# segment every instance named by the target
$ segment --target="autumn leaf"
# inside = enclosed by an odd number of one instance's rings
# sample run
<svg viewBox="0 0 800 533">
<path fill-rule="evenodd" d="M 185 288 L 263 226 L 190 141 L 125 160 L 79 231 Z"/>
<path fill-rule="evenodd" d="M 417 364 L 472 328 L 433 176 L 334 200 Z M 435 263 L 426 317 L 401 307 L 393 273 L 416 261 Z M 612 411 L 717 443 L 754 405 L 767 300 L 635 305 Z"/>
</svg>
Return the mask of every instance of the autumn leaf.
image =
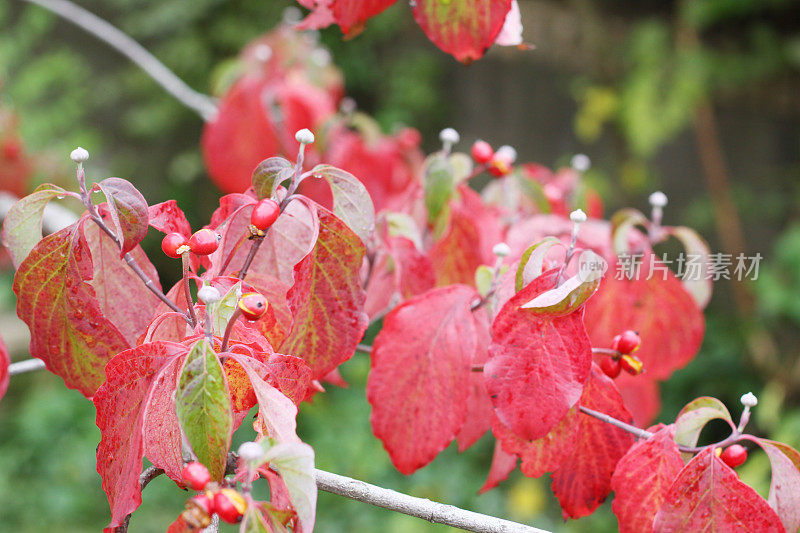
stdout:
<svg viewBox="0 0 800 533">
<path fill-rule="evenodd" d="M 435 275 L 438 285 L 462 284 L 473 285 L 475 272 L 478 267 L 485 263 L 484 257 L 476 243 L 480 243 L 480 231 L 471 214 L 454 204 L 451 208 L 448 224 L 442 237 L 435 242 L 429 252 L 429 256 L 433 265 Z"/>
<path fill-rule="evenodd" d="M 472 315 L 471 303 L 479 298 L 477 293 L 467 286 L 456 285 L 435 289 L 406 301 L 386 316 L 383 327 L 373 344 L 371 369 L 367 384 L 367 398 L 372 406 L 371 420 L 373 432 L 382 442 L 396 468 L 403 474 L 409 474 L 426 465 L 452 441 L 464 423 L 470 391 L 470 366 L 478 346 L 477 325 Z"/>
<path fill-rule="evenodd" d="M 491 428 L 494 411 L 483 378 L 482 372 L 471 371 L 469 378 L 469 394 L 466 405 L 467 414 L 464 423 L 456 436 L 459 452 L 463 452 L 477 442 Z M 488 309 L 484 307 L 473 312 L 472 317 L 475 322 L 475 328 L 477 344 L 472 361 L 472 369 L 484 365 L 488 357 L 488 347 L 491 340 L 490 334 L 491 328 Z"/>
<path fill-rule="evenodd" d="M 611 508 L 618 519 L 620 532 L 636 533 L 651 530 L 655 516 L 665 499 L 667 492 L 684 465 L 675 438 L 675 425 L 661 426 L 657 428 L 651 428 L 651 432 L 655 431 L 653 437 L 636 442 L 618 463 L 611 480 L 611 488 L 616 494 Z"/>
<path fill-rule="evenodd" d="M 198 460 L 206 466 L 214 480 L 220 481 L 224 475 L 227 457 L 232 437 L 232 414 L 227 383 L 216 353 L 211 345 L 204 338 L 193 345 L 188 354 L 178 380 L 178 387 L 175 394 L 175 405 L 178 420 L 188 443 Z"/>
<path fill-rule="evenodd" d="M 142 194 L 128 181 L 120 178 L 112 177 L 103 180 L 94 184 L 93 190 L 101 190 L 106 199 L 115 234 L 119 240 L 120 252 L 121 257 L 138 245 L 144 238 L 148 230 L 149 222 L 148 205 Z"/>
<path fill-rule="evenodd" d="M 516 467 L 518 459 L 516 455 L 505 452 L 502 447 L 499 441 L 495 441 L 492 460 L 487 478 L 484 484 L 479 491 L 480 494 L 487 492 L 498 486 L 500 482 L 504 481 Z"/>
<path fill-rule="evenodd" d="M 583 326 L 582 309 L 564 316 L 545 316 L 519 307 L 539 294 L 554 287 L 558 274 L 557 268 L 543 274 L 506 303 L 495 319 L 492 327 L 493 341 L 489 350 L 490 356 L 484 368 L 485 382 L 499 420 L 518 436 L 529 441 L 543 437 L 563 418 L 580 397 L 589 374 L 592 358 L 591 346 Z"/>
<path fill-rule="evenodd" d="M 751 438 L 751 440 L 763 448 L 770 460 L 771 466 L 771 481 L 768 502 L 778 515 L 787 531 L 796 532 L 800 526 L 800 453 L 792 447 L 782 443 L 759 438 Z"/>
<path fill-rule="evenodd" d="M 148 207 L 149 225 L 158 231 L 166 234 L 174 232 L 180 233 L 188 238 L 191 234 L 191 228 L 187 219 L 184 213 L 178 206 L 176 200 L 168 200 Z"/>
<path fill-rule="evenodd" d="M 10 376 L 9 368 L 10 364 L 10 356 L 6 346 L 1 337 L 0 339 L 0 401 L 5 394 L 9 386 Z"/>
<path fill-rule="evenodd" d="M 165 368 L 187 351 L 185 346 L 176 343 L 159 342 L 140 346 L 121 352 L 112 359 L 106 367 L 107 381 L 100 386 L 93 398 L 97 413 L 96 422 L 101 434 L 101 440 L 97 450 L 97 470 L 102 480 L 102 487 L 108 497 L 112 516 L 109 528 L 120 525 L 126 516 L 141 504 L 141 492 L 139 486 L 139 476 L 141 472 L 144 449 L 143 434 L 146 407 L 152 398 L 153 386 Z"/>
<path fill-rule="evenodd" d="M 751 533 L 756 531 L 781 533 L 785 531 L 777 514 L 755 490 L 739 480 L 738 475 L 715 454 L 714 446 L 710 446 L 699 453 L 682 469 L 666 494 L 665 500 L 654 521 L 654 532 L 676 532 L 717 531 Z"/>
<path fill-rule="evenodd" d="M 365 247 L 359 238 L 340 219 L 324 208 L 317 206 L 319 233 L 313 249 L 294 268 L 294 284 L 287 294 L 287 301 L 294 319 L 292 331 L 280 347 L 279 352 L 301 356 L 312 370 L 316 379 L 321 378 L 352 356 L 368 325 L 368 319 L 363 310 L 365 294 L 361 286 L 359 273 L 365 253 Z"/>
<path fill-rule="evenodd" d="M 42 359 L 49 370 L 64 379 L 66 385 L 90 398 L 105 380 L 104 367 L 113 356 L 130 346 L 119 329 L 103 314 L 92 285 L 93 265 L 89 247 L 81 228 L 86 218 L 77 223 L 42 239 L 21 263 L 16 274 L 13 288 L 17 298 L 17 314 L 28 326 L 31 331 L 30 353 L 35 357 Z"/>
<path fill-rule="evenodd" d="M 299 441 L 293 442 L 274 443 L 267 439 L 261 439 L 260 444 L 266 450 L 262 459 L 264 464 L 269 464 L 271 469 L 277 470 L 287 489 L 291 503 L 298 515 L 298 527 L 297 531 L 309 533 L 313 531 L 315 520 L 317 496 L 317 488 L 314 471 L 314 450 L 308 445 Z"/>
<path fill-rule="evenodd" d="M 292 176 L 294 172 L 294 166 L 285 158 L 276 156 L 268 158 L 258 164 L 253 173 L 251 180 L 254 191 L 258 199 L 271 198 L 277 187 L 282 182 Z"/>
<path fill-rule="evenodd" d="M 174 481 L 183 484 L 183 478 L 182 471 L 184 463 L 180 422 L 176 412 L 175 395 L 178 385 L 178 381 L 184 362 L 183 357 L 177 357 L 169 361 L 153 379 L 149 398 L 144 407 L 145 411 L 145 420 L 143 437 L 144 441 L 144 454 L 153 465 L 163 469 L 168 477 Z"/>
<path fill-rule="evenodd" d="M 578 430 L 572 453 L 566 458 L 552 476 L 552 489 L 560 504 L 565 517 L 577 518 L 591 514 L 607 497 L 611 490 L 611 478 L 619 460 L 627 451 L 634 442 L 633 436 L 626 431 L 590 416 L 582 414 L 578 418 Z M 623 404 L 622 399 L 612 380 L 603 374 L 596 365 L 592 365 L 591 376 L 587 382 L 580 400 L 581 406 L 600 412 L 627 423 L 631 423 L 631 416 Z"/>
<path fill-rule="evenodd" d="M 347 225 L 366 244 L 368 239 L 375 227 L 375 211 L 372 201 L 366 188 L 357 178 L 348 172 L 329 165 L 318 165 L 311 170 L 312 176 L 323 179 L 329 184 L 333 198 L 333 213 Z"/>
</svg>

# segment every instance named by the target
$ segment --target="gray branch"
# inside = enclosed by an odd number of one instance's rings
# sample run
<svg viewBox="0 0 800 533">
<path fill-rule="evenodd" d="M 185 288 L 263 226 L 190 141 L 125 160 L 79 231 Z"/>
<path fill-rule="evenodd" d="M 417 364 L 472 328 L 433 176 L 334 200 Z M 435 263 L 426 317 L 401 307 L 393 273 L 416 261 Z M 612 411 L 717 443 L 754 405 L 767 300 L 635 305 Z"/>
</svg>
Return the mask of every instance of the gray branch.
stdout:
<svg viewBox="0 0 800 533">
<path fill-rule="evenodd" d="M 67 20 L 103 41 L 125 56 L 146 72 L 149 76 L 180 102 L 200 115 L 203 119 L 207 121 L 213 118 L 216 112 L 216 105 L 213 99 L 192 89 L 142 46 L 130 37 L 109 23 L 81 7 L 67 0 L 22 0 L 40 6 Z"/>
</svg>

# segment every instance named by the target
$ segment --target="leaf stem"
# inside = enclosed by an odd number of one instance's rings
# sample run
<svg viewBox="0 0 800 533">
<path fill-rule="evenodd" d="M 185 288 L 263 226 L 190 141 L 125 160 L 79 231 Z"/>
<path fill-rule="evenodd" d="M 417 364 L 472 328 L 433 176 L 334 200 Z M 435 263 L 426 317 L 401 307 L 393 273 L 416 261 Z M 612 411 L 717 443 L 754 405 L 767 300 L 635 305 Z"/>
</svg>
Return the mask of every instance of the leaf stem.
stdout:
<svg viewBox="0 0 800 533">
<path fill-rule="evenodd" d="M 228 347 L 230 337 L 235 323 L 241 315 L 241 309 L 237 306 L 226 327 L 223 338 L 221 343 L 220 352 L 226 352 Z"/>
<path fill-rule="evenodd" d="M 243 265 L 237 277 L 243 281 L 259 248 L 265 237 L 255 237 L 250 249 Z M 266 230 L 269 231 L 270 227 Z"/>
</svg>

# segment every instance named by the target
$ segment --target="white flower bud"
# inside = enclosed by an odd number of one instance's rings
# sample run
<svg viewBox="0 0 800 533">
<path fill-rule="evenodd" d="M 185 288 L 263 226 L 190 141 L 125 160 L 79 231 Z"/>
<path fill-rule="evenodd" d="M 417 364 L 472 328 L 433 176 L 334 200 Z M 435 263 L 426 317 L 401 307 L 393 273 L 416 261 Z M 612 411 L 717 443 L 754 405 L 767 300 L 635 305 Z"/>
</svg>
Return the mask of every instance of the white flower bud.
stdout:
<svg viewBox="0 0 800 533">
<path fill-rule="evenodd" d="M 503 242 L 496 244 L 493 248 L 493 254 L 499 257 L 507 257 L 511 252 L 509 245 Z"/>
<path fill-rule="evenodd" d="M 585 222 L 587 219 L 587 215 L 581 209 L 577 209 L 570 213 L 570 217 L 571 221 L 577 224 Z"/>
<path fill-rule="evenodd" d="M 311 52 L 310 57 L 311 61 L 316 65 L 320 67 L 324 67 L 329 65 L 332 60 L 331 55 L 329 51 L 323 48 L 317 48 Z"/>
<path fill-rule="evenodd" d="M 757 405 L 758 401 L 757 397 L 751 392 L 749 392 L 741 396 L 740 400 L 743 405 L 747 407 L 753 407 Z"/>
<path fill-rule="evenodd" d="M 265 63 L 271 59 L 273 54 L 272 48 L 268 44 L 261 44 L 257 45 L 253 53 L 256 60 Z"/>
<path fill-rule="evenodd" d="M 247 462 L 253 463 L 262 458 L 264 454 L 264 450 L 258 443 L 250 441 L 251 442 L 244 442 L 238 449 L 238 454 L 241 459 Z"/>
<path fill-rule="evenodd" d="M 89 159 L 89 152 L 81 147 L 79 147 L 71 152 L 70 157 L 73 162 L 78 163 L 83 163 Z"/>
<path fill-rule="evenodd" d="M 660 191 L 656 191 L 649 196 L 649 201 L 650 205 L 654 207 L 658 207 L 662 208 L 667 205 L 668 201 L 667 197 L 664 193 Z"/>
<path fill-rule="evenodd" d="M 356 102 L 353 98 L 349 97 L 344 97 L 341 101 L 339 107 L 339 111 L 344 114 L 351 114 L 355 112 L 357 108 Z"/>
<path fill-rule="evenodd" d="M 303 19 L 303 15 L 302 11 L 298 8 L 294 6 L 291 6 L 284 9 L 282 18 L 284 23 L 288 25 L 294 25 L 298 23 Z"/>
<path fill-rule="evenodd" d="M 314 134 L 310 130 L 306 129 L 301 129 L 296 133 L 295 138 L 299 143 L 306 145 L 314 143 L 315 139 Z"/>
<path fill-rule="evenodd" d="M 451 128 L 446 128 L 441 131 L 439 135 L 440 141 L 444 144 L 448 144 L 451 146 L 458 143 L 460 140 L 460 135 L 455 129 Z"/>
<path fill-rule="evenodd" d="M 577 154 L 572 157 L 570 164 L 572 168 L 580 172 L 586 172 L 591 166 L 591 160 L 587 155 L 583 154 Z"/>
<path fill-rule="evenodd" d="M 507 145 L 503 145 L 498 148 L 495 153 L 495 158 L 502 159 L 512 165 L 517 159 L 518 154 L 516 150 L 511 146 Z"/>
<path fill-rule="evenodd" d="M 210 285 L 205 285 L 198 290 L 198 299 L 204 303 L 204 304 L 209 305 L 216 303 L 221 300 L 221 295 L 219 291 L 214 287 Z"/>
</svg>

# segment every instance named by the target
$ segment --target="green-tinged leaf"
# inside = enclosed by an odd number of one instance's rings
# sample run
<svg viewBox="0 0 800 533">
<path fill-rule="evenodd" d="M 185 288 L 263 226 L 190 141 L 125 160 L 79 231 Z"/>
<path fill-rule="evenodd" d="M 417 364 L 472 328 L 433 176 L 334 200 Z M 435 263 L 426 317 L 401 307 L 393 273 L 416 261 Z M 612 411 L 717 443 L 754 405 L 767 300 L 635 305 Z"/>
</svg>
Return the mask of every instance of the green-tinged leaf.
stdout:
<svg viewBox="0 0 800 533">
<path fill-rule="evenodd" d="M 436 153 L 427 159 L 424 175 L 425 203 L 428 214 L 428 220 L 432 225 L 438 220 L 449 200 L 453 196 L 455 182 L 454 184 L 453 168 L 448 159 L 441 154 Z"/>
<path fill-rule="evenodd" d="M 455 185 L 457 185 L 466 180 L 472 175 L 474 168 L 473 160 L 469 155 L 458 152 L 450 155 L 449 160 L 453 170 L 453 181 Z"/>
<path fill-rule="evenodd" d="M 2 242 L 8 252 L 15 267 L 19 267 L 22 261 L 42 238 L 42 219 L 45 207 L 52 199 L 64 196 L 68 192 L 60 187 L 50 184 L 42 184 L 34 192 L 15 203 L 7 213 L 3 222 L 2 237 Z"/>
<path fill-rule="evenodd" d="M 47 368 L 64 379 L 66 385 L 90 397 L 105 380 L 104 367 L 114 355 L 128 348 L 129 344 L 121 332 L 103 313 L 92 284 L 93 265 L 89 247 L 81 229 L 86 219 L 42 239 L 21 263 L 16 274 L 13 288 L 17 299 L 17 314 L 28 326 L 31 331 L 30 353 L 44 361 Z"/>
<path fill-rule="evenodd" d="M 475 273 L 475 286 L 481 297 L 486 297 L 491 289 L 492 282 L 494 278 L 494 270 L 485 264 L 478 267 Z"/>
<path fill-rule="evenodd" d="M 614 214 L 611 219 L 612 225 L 612 243 L 614 252 L 618 255 L 626 255 L 630 254 L 629 242 L 631 233 L 636 226 L 649 226 L 649 221 L 646 216 L 639 211 L 631 208 L 627 208 L 619 211 Z"/>
<path fill-rule="evenodd" d="M 293 513 L 279 509 L 274 506 L 269 502 L 252 502 L 248 506 L 242 521 L 240 533 L 292 533 L 286 524 L 293 515 Z"/>
<path fill-rule="evenodd" d="M 252 177 L 252 185 L 256 194 L 259 199 L 271 198 L 277 186 L 286 179 L 290 178 L 294 171 L 293 165 L 289 161 L 282 157 L 270 157 L 259 164 L 254 171 Z"/>
<path fill-rule="evenodd" d="M 385 213 L 389 237 L 404 237 L 412 241 L 418 250 L 424 249 L 422 242 L 422 233 L 413 217 L 403 213 Z"/>
<path fill-rule="evenodd" d="M 300 442 L 289 442 L 279 443 L 272 446 L 265 440 L 261 445 L 269 448 L 265 450 L 264 462 L 270 464 L 271 468 L 278 471 L 288 490 L 291 501 L 297 514 L 302 531 L 311 532 L 314 526 L 317 496 L 317 488 L 314 470 L 314 450 L 307 444 Z"/>
<path fill-rule="evenodd" d="M 524 309 L 530 309 L 539 314 L 557 316 L 561 316 L 571 313 L 581 306 L 596 292 L 600 282 L 599 278 L 584 280 L 582 275 L 578 274 L 570 278 L 558 287 L 542 293 L 520 307 Z"/>
<path fill-rule="evenodd" d="M 100 189 L 105 196 L 110 210 L 110 214 L 115 232 L 120 241 L 120 257 L 130 251 L 143 240 L 147 232 L 149 225 L 148 205 L 141 193 L 128 181 L 120 178 L 112 177 L 103 180 L 95 184 L 93 190 Z"/>
<path fill-rule="evenodd" d="M 684 287 L 697 303 L 698 307 L 704 309 L 711 298 L 713 289 L 713 283 L 712 278 L 709 274 L 710 266 L 710 249 L 705 240 L 694 230 L 687 227 L 681 226 L 677 227 L 665 227 L 665 231 L 679 240 L 683 244 L 687 258 L 697 265 L 697 270 L 693 272 L 687 271 L 687 275 L 680 279 Z"/>
<path fill-rule="evenodd" d="M 540 276 L 544 269 L 544 261 L 550 249 L 555 245 L 564 245 L 559 239 L 551 236 L 527 248 L 521 257 L 515 280 L 515 284 L 516 292 L 518 292 L 536 278 Z"/>
<path fill-rule="evenodd" d="M 727 408 L 722 402 L 715 398 L 711 397 L 700 397 L 687 404 L 681 411 L 676 419 L 675 428 L 675 439 L 678 444 L 683 446 L 692 447 L 696 446 L 700 434 L 705 425 L 712 420 L 718 419 L 725 420 L 733 427 L 733 420 Z M 683 458 L 687 458 L 686 453 Z"/>
<path fill-rule="evenodd" d="M 350 173 L 329 165 L 318 165 L 312 171 L 313 176 L 326 179 L 331 189 L 333 197 L 333 208 L 334 214 L 347 224 L 354 233 L 365 243 L 374 229 L 375 225 L 375 210 L 369 194 L 363 183 Z"/>
<path fill-rule="evenodd" d="M 242 291 L 241 281 L 230 288 L 222 297 L 219 301 L 209 306 L 209 313 L 212 318 L 212 330 L 215 335 L 223 335 L 231 318 L 236 310 Z"/>
<path fill-rule="evenodd" d="M 227 456 L 230 446 L 233 422 L 227 383 L 216 353 L 204 338 L 197 342 L 191 349 L 181 372 L 176 393 L 176 410 L 180 424 L 189 445 L 199 461 L 209 469 L 213 479 L 220 481 L 224 475 Z"/>
</svg>

